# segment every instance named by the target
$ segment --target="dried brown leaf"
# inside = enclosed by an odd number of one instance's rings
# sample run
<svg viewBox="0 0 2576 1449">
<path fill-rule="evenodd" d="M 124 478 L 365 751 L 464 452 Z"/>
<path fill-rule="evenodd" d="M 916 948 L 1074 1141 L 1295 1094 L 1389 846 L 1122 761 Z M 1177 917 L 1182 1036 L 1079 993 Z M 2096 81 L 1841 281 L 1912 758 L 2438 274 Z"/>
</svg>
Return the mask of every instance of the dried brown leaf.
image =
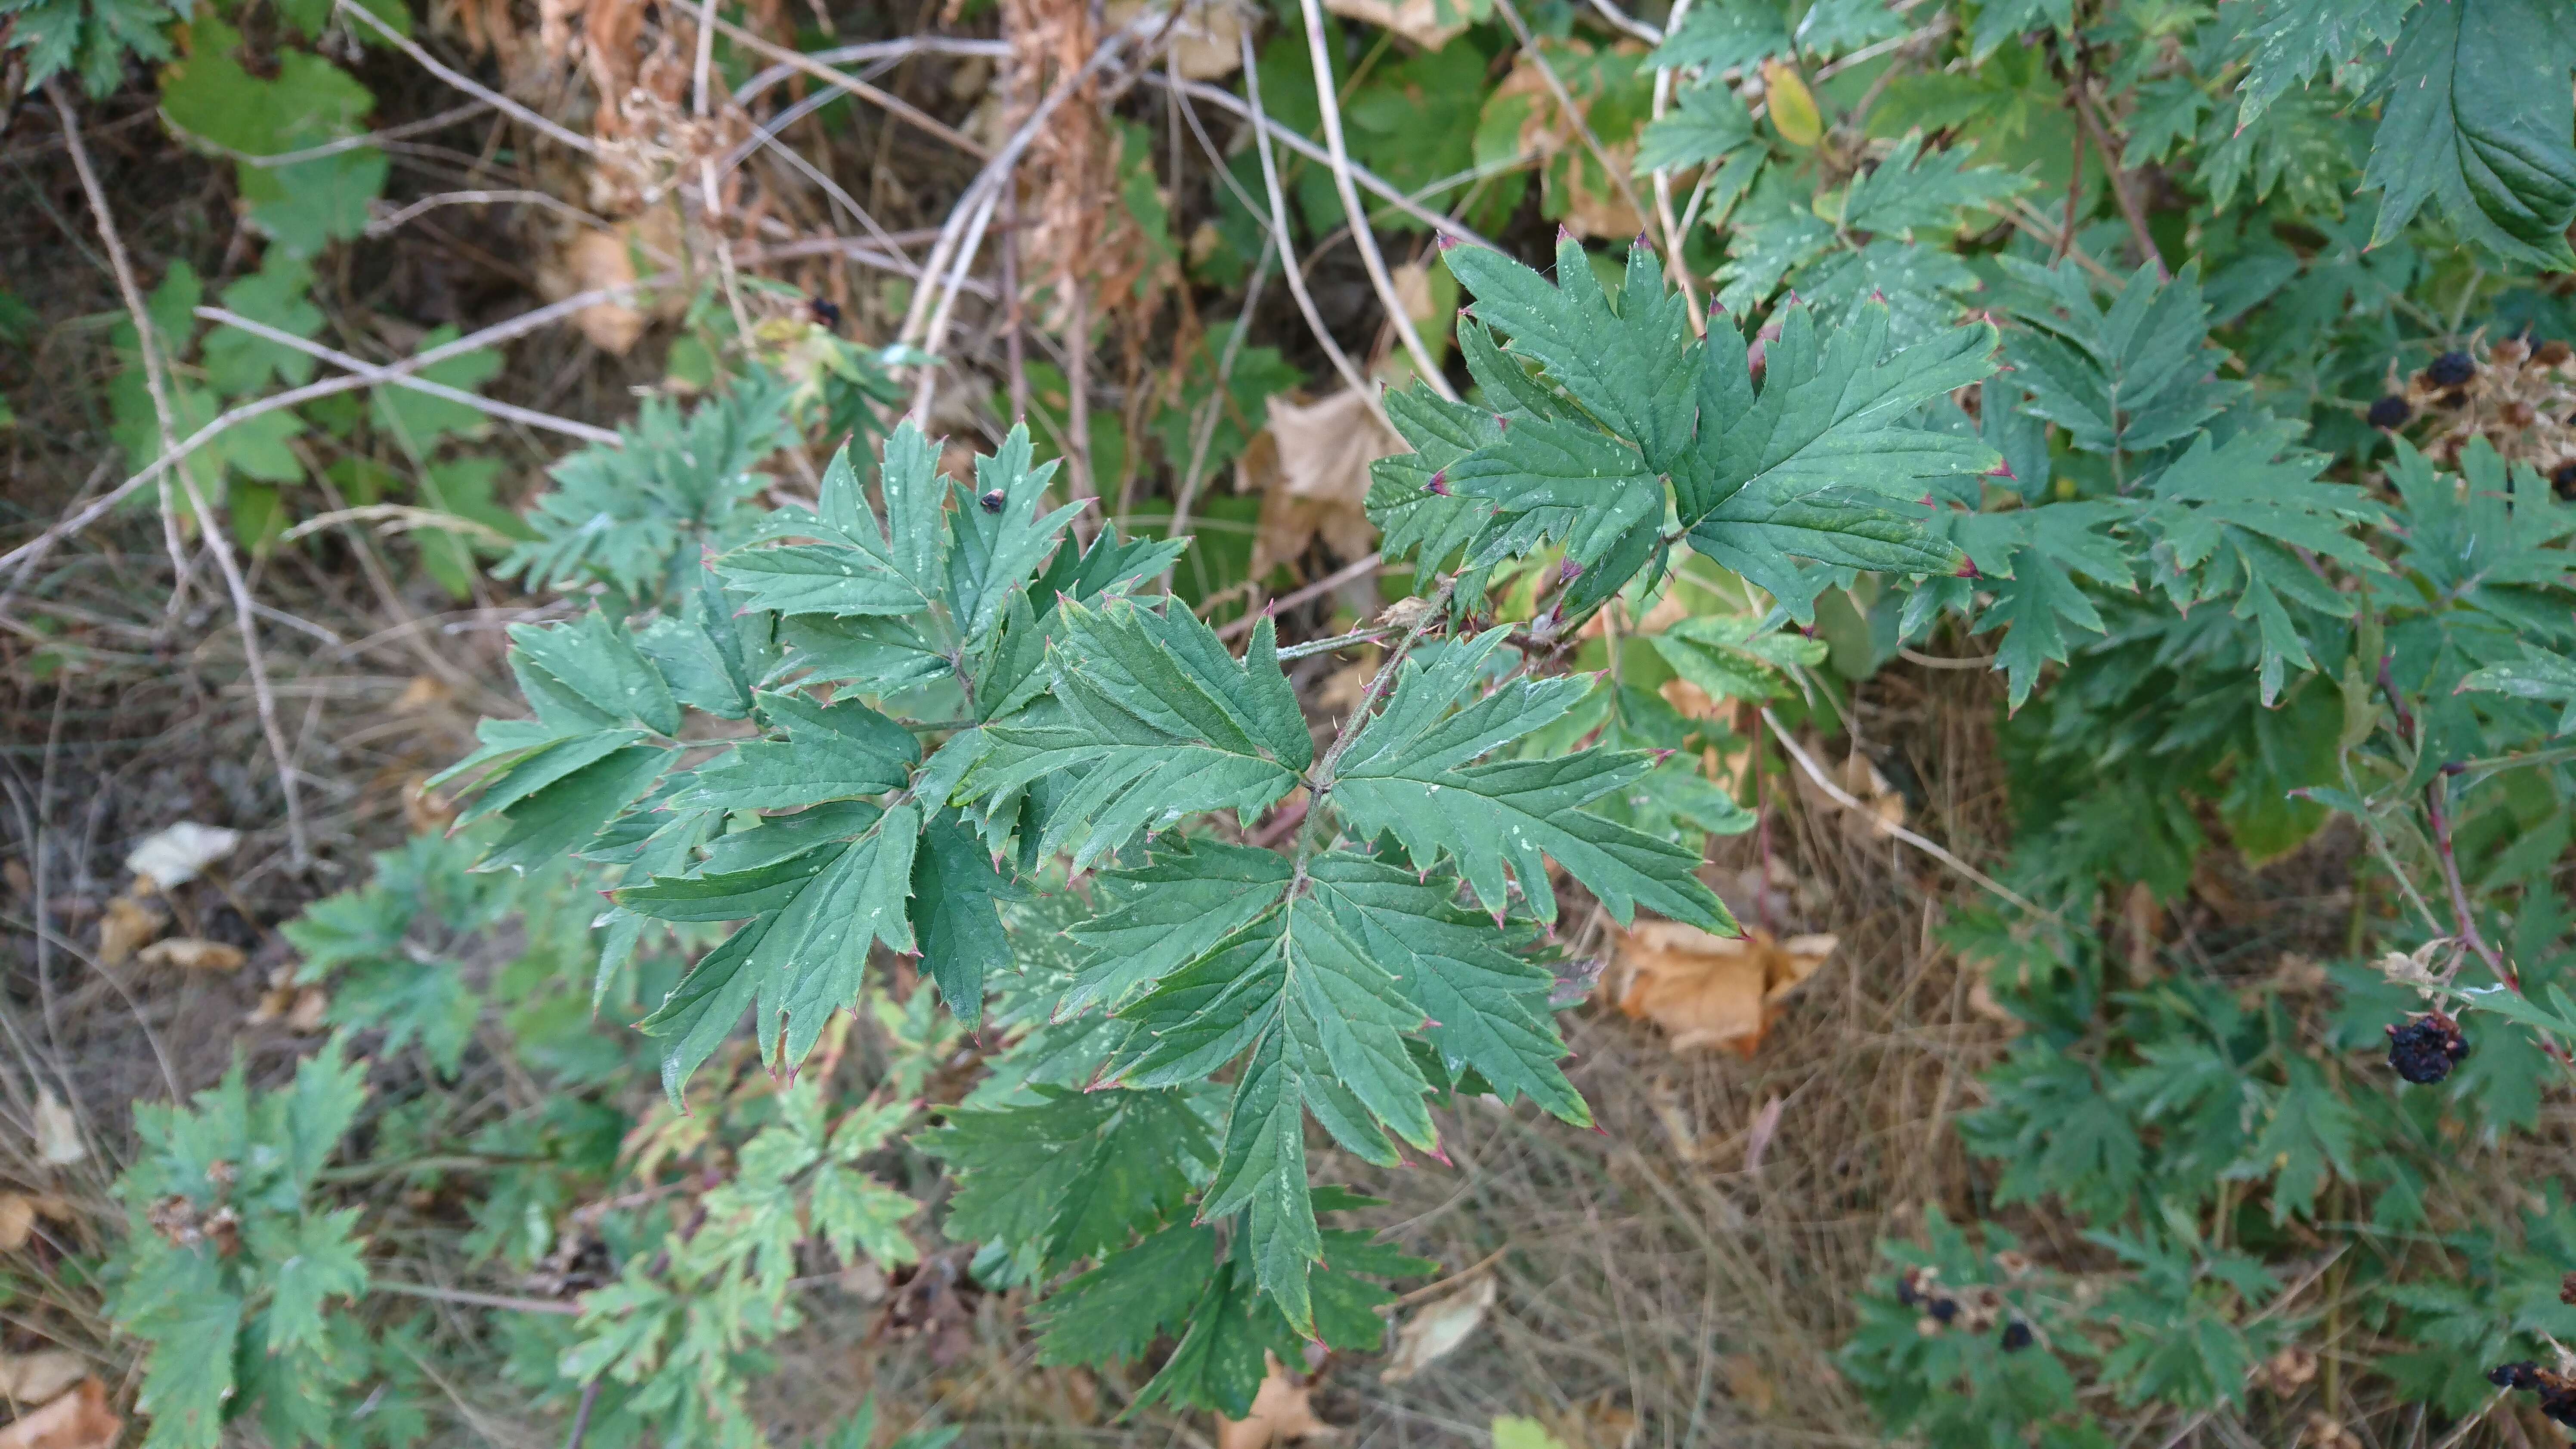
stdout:
<svg viewBox="0 0 2576 1449">
<path fill-rule="evenodd" d="M 1396 1345 L 1386 1368 L 1381 1372 L 1381 1381 L 1390 1384 L 1404 1382 L 1461 1345 L 1483 1321 L 1497 1297 L 1497 1283 L 1493 1273 L 1479 1273 L 1473 1283 L 1421 1306 L 1398 1328 Z"/>
<path fill-rule="evenodd" d="M 1268 1369 L 1245 1420 L 1220 1419 L 1216 1441 L 1217 1449 L 1266 1449 L 1298 1442 L 1315 1442 L 1333 1437 L 1335 1430 L 1314 1415 L 1311 1402 L 1312 1388 L 1273 1356 L 1267 1356 Z"/>
<path fill-rule="evenodd" d="M 1340 559 L 1356 559 L 1374 548 L 1377 531 L 1364 512 L 1373 461 L 1403 451 L 1404 445 L 1378 419 L 1366 394 L 1348 389 L 1318 402 L 1302 405 L 1274 395 L 1268 402 L 1269 425 L 1238 462 L 1238 491 L 1259 487 L 1264 496 L 1249 573 L 1257 580 L 1278 564 L 1300 558 L 1317 538 Z"/>
<path fill-rule="evenodd" d="M 1333 14 L 1386 28 L 1427 50 L 1438 50 L 1465 30 L 1465 5 L 1456 0 L 1444 5 L 1438 0 L 1400 0 L 1392 4 L 1387 0 L 1325 0 L 1325 8 Z M 1449 19 L 1441 17 L 1445 9 Z"/>
<path fill-rule="evenodd" d="M 1738 938 L 1721 937 L 1681 923 L 1645 919 L 1622 934 L 1617 948 L 1623 983 L 1614 1000 L 1624 1014 L 1653 1022 L 1670 1034 L 1675 1052 L 1730 1045 L 1749 1057 L 1776 1016 L 1778 1001 L 1822 966 L 1839 943 L 1833 935 L 1801 935 L 1779 940 L 1760 929 Z"/>
<path fill-rule="evenodd" d="M 60 1348 L 24 1353 L 0 1353 L 0 1397 L 14 1403 L 47 1403 L 80 1382 L 89 1372 L 82 1356 Z"/>
<path fill-rule="evenodd" d="M 89 1155 L 72 1112 L 48 1087 L 40 1087 L 33 1115 L 34 1134 L 40 1160 L 50 1165 L 65 1166 L 80 1162 Z"/>
<path fill-rule="evenodd" d="M 1245 15 L 1231 0 L 1195 0 L 1184 6 L 1168 30 L 1170 68 L 1185 79 L 1206 81 L 1224 78 L 1239 70 Z M 1114 30 L 1123 28 L 1146 10 L 1146 0 L 1115 0 L 1104 8 L 1105 23 Z"/>
<path fill-rule="evenodd" d="M 0 1429 L 0 1449 L 113 1449 L 125 1424 L 108 1406 L 105 1385 L 94 1375 L 82 1381 L 76 1388 Z"/>
<path fill-rule="evenodd" d="M 144 948 L 139 954 L 140 963 L 148 966 L 189 970 L 229 972 L 239 969 L 247 960 L 246 954 L 238 947 L 225 943 L 194 937 L 175 937 L 162 940 Z"/>
<path fill-rule="evenodd" d="M 101 965 L 112 967 L 124 965 L 167 924 L 167 914 L 156 902 L 130 895 L 120 895 L 109 900 L 101 916 L 96 956 Z"/>
</svg>

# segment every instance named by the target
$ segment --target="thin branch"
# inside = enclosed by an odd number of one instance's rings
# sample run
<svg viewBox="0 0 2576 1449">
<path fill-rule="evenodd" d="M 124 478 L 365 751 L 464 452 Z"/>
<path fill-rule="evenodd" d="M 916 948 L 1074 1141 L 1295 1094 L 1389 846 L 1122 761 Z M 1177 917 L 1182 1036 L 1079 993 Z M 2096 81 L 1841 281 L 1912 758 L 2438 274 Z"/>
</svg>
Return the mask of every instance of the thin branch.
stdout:
<svg viewBox="0 0 2576 1449">
<path fill-rule="evenodd" d="M 1656 215 L 1665 235 L 1665 258 L 1667 269 L 1684 297 L 1688 317 L 1695 336 L 1705 336 L 1707 320 L 1701 308 L 1683 254 L 1683 232 L 1674 210 L 1670 169 L 1658 167 L 1650 176 Z M 1675 71 L 1665 66 L 1656 70 L 1651 107 L 1652 118 L 1659 122 L 1668 112 L 1674 86 Z M 1667 20 L 1668 29 L 1679 30 L 1691 8 L 1692 0 L 1675 0 Z M 1605 11 L 1610 8 L 1609 0 L 1595 0 Z"/>
<path fill-rule="evenodd" d="M 365 24 L 438 78 L 519 120 L 541 133 L 584 154 L 597 154 L 599 147 L 596 141 L 572 131 L 442 63 L 415 42 L 391 28 L 384 21 L 352 0 L 336 0 L 336 10 Z"/>
<path fill-rule="evenodd" d="M 1308 51 L 1328 152 L 1328 163 L 1351 230 L 1352 239 L 1391 326 L 1409 354 L 1422 381 L 1446 401 L 1459 400 L 1421 338 L 1396 291 L 1359 197 L 1342 125 L 1338 95 L 1328 51 L 1320 0 L 1300 0 Z M 1507 0 L 1496 2 L 1509 15 Z"/>
<path fill-rule="evenodd" d="M 275 700 L 258 640 L 257 612 L 244 574 L 223 524 L 213 513 L 191 470 L 179 469 L 178 476 L 203 535 L 215 557 L 229 590 L 259 719 L 276 772 L 287 817 L 291 859 L 299 869 L 312 859 L 292 755 L 277 717 Z M 164 457 L 174 448 L 166 384 L 158 375 L 162 360 L 154 326 L 102 186 L 79 133 L 74 106 L 57 79 L 49 84 L 49 95 L 57 111 L 67 149 L 92 210 L 122 298 L 141 345 L 156 405 L 161 410 Z"/>
<path fill-rule="evenodd" d="M 1303 319 L 1345 384 L 1368 399 L 1373 412 L 1380 406 L 1364 375 L 1338 343 L 1325 324 L 1308 287 L 1289 226 L 1282 185 L 1271 142 L 1272 127 L 1262 102 L 1255 60 L 1248 34 L 1239 37 L 1250 116 L 1267 197 L 1267 206 L 1261 217 L 1282 257 L 1283 274 Z"/>
<path fill-rule="evenodd" d="M 431 210 L 454 205 L 533 204 L 555 211 L 593 229 L 611 231 L 611 224 L 604 219 L 545 192 L 532 190 L 505 189 L 501 190 L 469 190 L 435 193 L 418 198 L 396 210 L 372 219 L 366 224 L 365 233 L 370 238 L 382 237 L 399 228 L 403 223 Z"/>
<path fill-rule="evenodd" d="M 1352 181 L 1396 210 L 1441 234 L 1492 250 L 1509 252 L 1504 248 L 1452 218 L 1430 209 L 1359 163 L 1347 165 Z M 1140 78 L 1144 83 L 1187 95 L 1249 121 L 1254 116 L 1246 100 L 1211 84 L 1177 79 L 1161 72 L 1148 72 Z M 1332 165 L 1331 153 L 1275 120 L 1266 120 L 1263 128 L 1276 142 L 1304 158 L 1328 166 Z"/>
<path fill-rule="evenodd" d="M 1618 8 L 1611 0 L 1591 0 L 1592 8 L 1613 28 L 1649 46 L 1660 45 L 1666 35 L 1680 28 L 1689 7 L 1686 0 L 1673 6 L 1662 29 L 1634 18 Z"/>
<path fill-rule="evenodd" d="M 873 103 L 893 115 L 981 160 L 992 155 L 983 145 L 896 96 L 791 49 L 783 47 L 718 17 L 714 27 L 729 39 L 777 63 L 783 64 Z M 339 0 L 345 6 L 351 0 Z"/>
<path fill-rule="evenodd" d="M 834 66 L 854 62 L 891 61 L 917 54 L 936 54 L 995 59 L 1007 57 L 1012 51 L 1007 41 L 963 38 L 935 35 L 917 35 L 894 40 L 868 42 L 802 53 L 805 60 Z M 794 64 L 773 64 L 748 80 L 733 93 L 736 103 L 745 104 L 802 68 Z"/>
<path fill-rule="evenodd" d="M 2160 281 L 2170 282 L 2171 275 L 2151 235 L 2143 208 L 2132 192 L 2131 179 L 2119 161 L 2120 147 L 2116 146 L 2103 121 L 2097 118 L 2084 80 L 2080 76 L 2070 89 L 2081 126 L 2096 148 L 2118 204 L 2144 261 L 2152 264 Z"/>
<path fill-rule="evenodd" d="M 566 1301 L 507 1296 L 371 1277 L 368 1284 L 369 1289 L 467 1306 L 561 1316 L 579 1316 L 584 1310 L 580 1304 Z"/>
<path fill-rule="evenodd" d="M 1882 818 L 1833 780 L 1791 736 L 1772 710 L 1767 706 L 1760 709 L 1760 717 L 1783 748 L 1806 775 L 1829 798 L 1873 824 L 1875 829 L 1925 853 L 1969 880 L 2030 914 L 2055 919 L 2055 913 L 2041 908 L 1928 838 Z"/>
<path fill-rule="evenodd" d="M 103 495 L 67 513 L 43 533 L 0 556 L 0 569 L 15 565 L 20 579 L 64 538 L 90 526 L 140 488 L 153 483 L 189 455 L 232 428 L 260 416 L 312 400 L 379 384 L 376 378 L 353 373 L 320 380 L 236 406 L 216 418 Z M 531 332 L 604 301 L 618 300 L 644 288 L 674 280 L 673 274 L 665 273 L 633 282 L 586 291 L 482 329 L 379 369 L 386 374 L 411 374 L 451 358 Z"/>
<path fill-rule="evenodd" d="M 476 409 L 494 417 L 568 435 L 608 447 L 623 448 L 623 439 L 612 430 L 500 401 L 375 364 L 218 307 L 202 306 L 195 309 L 197 317 L 235 328 L 379 382 L 422 393 Z"/>
<path fill-rule="evenodd" d="M 257 156 L 242 154 L 235 158 L 260 169 L 276 169 L 357 149 L 378 147 L 393 141 L 437 130 L 492 109 L 491 103 L 480 98 L 425 118 L 284 153 Z"/>
<path fill-rule="evenodd" d="M 1373 552 L 1315 581 L 1270 602 L 1264 613 L 1274 613 L 1281 609 L 1293 607 L 1377 571 L 1383 563 L 1382 554 Z M 1249 633 L 1262 614 L 1248 614 L 1216 630 L 1219 639 L 1232 639 Z"/>
<path fill-rule="evenodd" d="M 1314 833 L 1334 782 L 1336 765 L 1359 735 L 1361 727 L 1380 698 L 1390 689 L 1405 658 L 1429 631 L 1444 624 L 1449 603 L 1457 587 L 1458 575 L 1444 579 L 1420 618 L 1391 651 L 1339 729 L 1312 776 L 1307 810 L 1299 828 L 1296 856 L 1298 873 L 1303 878 L 1305 861 L 1311 853 Z"/>
</svg>

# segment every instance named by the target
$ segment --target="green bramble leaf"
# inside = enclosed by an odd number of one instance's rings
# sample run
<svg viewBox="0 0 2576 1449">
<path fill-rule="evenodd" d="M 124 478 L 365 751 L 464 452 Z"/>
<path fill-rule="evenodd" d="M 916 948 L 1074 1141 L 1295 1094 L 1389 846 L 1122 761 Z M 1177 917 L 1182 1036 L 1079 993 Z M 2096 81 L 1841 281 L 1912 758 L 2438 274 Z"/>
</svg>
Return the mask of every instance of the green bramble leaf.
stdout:
<svg viewBox="0 0 2576 1449">
<path fill-rule="evenodd" d="M 2392 241 L 2430 199 L 2463 236 L 2507 261 L 2544 269 L 2576 268 L 2576 254 L 2563 235 L 2576 217 L 2576 95 L 2568 81 L 2576 62 L 2576 14 L 2550 0 L 2425 0 L 2407 15 L 2387 77 L 2387 99 L 2362 184 L 2384 193 L 2373 243 Z"/>
</svg>

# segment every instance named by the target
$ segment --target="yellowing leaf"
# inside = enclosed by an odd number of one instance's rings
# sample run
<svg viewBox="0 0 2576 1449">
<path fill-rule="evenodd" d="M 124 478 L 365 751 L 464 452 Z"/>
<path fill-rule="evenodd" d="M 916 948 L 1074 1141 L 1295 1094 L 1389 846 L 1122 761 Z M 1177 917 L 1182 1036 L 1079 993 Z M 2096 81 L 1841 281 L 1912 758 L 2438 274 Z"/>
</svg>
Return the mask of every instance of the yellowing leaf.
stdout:
<svg viewBox="0 0 2576 1449">
<path fill-rule="evenodd" d="M 124 965 L 166 925 L 166 916 L 154 903 L 129 895 L 120 895 L 109 900 L 101 918 L 96 957 L 101 965 L 111 967 Z"/>
<path fill-rule="evenodd" d="M 1821 116 L 1813 94 L 1797 71 L 1785 62 L 1775 58 L 1764 62 L 1762 69 L 1770 119 L 1784 140 L 1800 148 L 1812 148 L 1822 139 L 1823 129 Z"/>
<path fill-rule="evenodd" d="M 1491 1428 L 1493 1449 L 1569 1449 L 1538 1420 L 1517 1416 L 1501 1416 L 1494 1420 Z"/>
<path fill-rule="evenodd" d="M 1397 1330 L 1397 1344 L 1387 1367 L 1381 1372 L 1381 1381 L 1392 1384 L 1408 1380 L 1464 1342 L 1482 1322 L 1497 1296 L 1495 1275 L 1483 1273 L 1471 1285 L 1425 1304 Z"/>
</svg>

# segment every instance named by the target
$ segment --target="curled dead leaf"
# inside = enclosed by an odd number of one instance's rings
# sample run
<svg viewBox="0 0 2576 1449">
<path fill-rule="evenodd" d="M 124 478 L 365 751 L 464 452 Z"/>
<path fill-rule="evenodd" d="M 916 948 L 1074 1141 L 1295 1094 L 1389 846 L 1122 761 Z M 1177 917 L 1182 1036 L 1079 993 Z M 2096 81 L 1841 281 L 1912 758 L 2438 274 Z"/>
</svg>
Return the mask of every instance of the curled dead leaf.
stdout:
<svg viewBox="0 0 2576 1449">
<path fill-rule="evenodd" d="M 1827 767 L 1836 784 L 1862 805 L 1854 811 L 1837 801 L 1801 768 L 1789 772 L 1807 807 L 1821 817 L 1836 820 L 1848 838 L 1863 845 L 1883 839 L 1888 829 L 1906 824 L 1906 802 L 1867 754 L 1854 749 L 1838 764 Z M 1811 757 L 1818 753 L 1812 741 L 1807 747 Z"/>
<path fill-rule="evenodd" d="M 1312 1385 L 1283 1365 L 1275 1355 L 1266 1355 L 1268 1369 L 1244 1420 L 1220 1419 L 1216 1441 L 1217 1449 L 1267 1449 L 1299 1442 L 1315 1442 L 1334 1437 L 1335 1431 L 1312 1413 Z"/>
<path fill-rule="evenodd" d="M 281 966 L 271 970 L 268 985 L 245 1022 L 254 1025 L 279 1022 L 292 1032 L 301 1035 L 318 1031 L 324 1024 L 329 1004 L 328 994 L 321 986 L 296 984 L 293 967 Z"/>
<path fill-rule="evenodd" d="M 122 1433 L 124 1422 L 109 1408 L 104 1382 L 93 1375 L 51 1401 L 0 1429 L 0 1449 L 112 1449 Z"/>
<path fill-rule="evenodd" d="M 1492 1272 L 1479 1273 L 1472 1283 L 1421 1306 L 1397 1329 L 1397 1341 L 1389 1362 L 1380 1375 L 1382 1382 L 1392 1384 L 1406 1381 L 1462 1344 L 1483 1321 L 1497 1297 L 1497 1282 Z"/>
<path fill-rule="evenodd" d="M 0 1252 L 18 1251 L 32 1239 L 35 1226 L 40 1219 L 60 1223 L 71 1222 L 72 1212 L 69 1203 L 57 1194 L 0 1193 Z"/>
<path fill-rule="evenodd" d="M 1377 531 L 1364 512 L 1373 461 L 1404 451 L 1404 445 L 1379 420 L 1366 394 L 1347 388 L 1320 401 L 1303 405 L 1275 395 L 1268 402 L 1269 426 L 1252 440 L 1237 464 L 1237 491 L 1259 489 L 1263 497 L 1250 568 L 1251 577 L 1262 578 L 1276 565 L 1298 559 L 1317 538 L 1336 556 L 1356 560 L 1374 548 Z"/>
<path fill-rule="evenodd" d="M 47 1403 L 80 1382 L 89 1373 L 85 1360 L 77 1354 L 60 1348 L 24 1353 L 0 1353 L 0 1397 L 14 1403 Z"/>
<path fill-rule="evenodd" d="M 47 1087 L 40 1087 L 33 1115 L 34 1134 L 40 1160 L 49 1165 L 64 1166 L 80 1162 L 89 1155 L 72 1111 Z"/>
<path fill-rule="evenodd" d="M 1745 1172 L 1756 1173 L 1760 1170 L 1769 1145 L 1775 1138 L 1785 1105 L 1784 1099 L 1774 1093 L 1765 1100 L 1748 1125 L 1744 1155 Z"/>
<path fill-rule="evenodd" d="M 175 937 L 162 940 L 144 948 L 139 954 L 140 963 L 148 966 L 188 970 L 228 972 L 238 970 L 247 960 L 246 954 L 238 947 L 225 943 L 193 937 Z"/>
<path fill-rule="evenodd" d="M 1243 10 L 1231 0 L 1191 0 L 1171 22 L 1168 32 L 1170 69 L 1185 79 L 1206 81 L 1224 78 L 1240 68 L 1241 40 L 1246 20 Z M 1111 29 L 1122 29 L 1147 9 L 1146 0 L 1114 0 L 1103 9 L 1104 20 Z"/>
<path fill-rule="evenodd" d="M 1758 929 L 1743 937 L 1725 938 L 1675 921 L 1643 920 L 1619 937 L 1620 984 L 1613 998 L 1619 1010 L 1632 1017 L 1652 1021 L 1670 1035 L 1675 1052 L 1729 1045 L 1749 1057 L 1777 1015 L 1780 1000 L 1820 969 L 1839 943 L 1833 934 L 1799 935 L 1781 941 Z"/>
<path fill-rule="evenodd" d="M 167 913 L 154 901 L 130 895 L 120 895 L 109 900 L 101 915 L 96 956 L 101 965 L 110 967 L 123 966 L 167 924 Z"/>
<path fill-rule="evenodd" d="M 129 852 L 124 865 L 139 878 L 149 878 L 158 889 L 165 891 L 194 879 L 206 867 L 229 856 L 238 846 L 241 838 L 239 831 L 184 821 L 173 824 L 143 839 Z M 150 894 L 138 889 L 136 895 Z"/>
<path fill-rule="evenodd" d="M 1439 0 L 1326 0 L 1325 7 L 1332 14 L 1373 24 L 1392 31 L 1426 50 L 1438 50 L 1465 30 L 1465 6 L 1454 1 L 1445 5 Z"/>
</svg>

